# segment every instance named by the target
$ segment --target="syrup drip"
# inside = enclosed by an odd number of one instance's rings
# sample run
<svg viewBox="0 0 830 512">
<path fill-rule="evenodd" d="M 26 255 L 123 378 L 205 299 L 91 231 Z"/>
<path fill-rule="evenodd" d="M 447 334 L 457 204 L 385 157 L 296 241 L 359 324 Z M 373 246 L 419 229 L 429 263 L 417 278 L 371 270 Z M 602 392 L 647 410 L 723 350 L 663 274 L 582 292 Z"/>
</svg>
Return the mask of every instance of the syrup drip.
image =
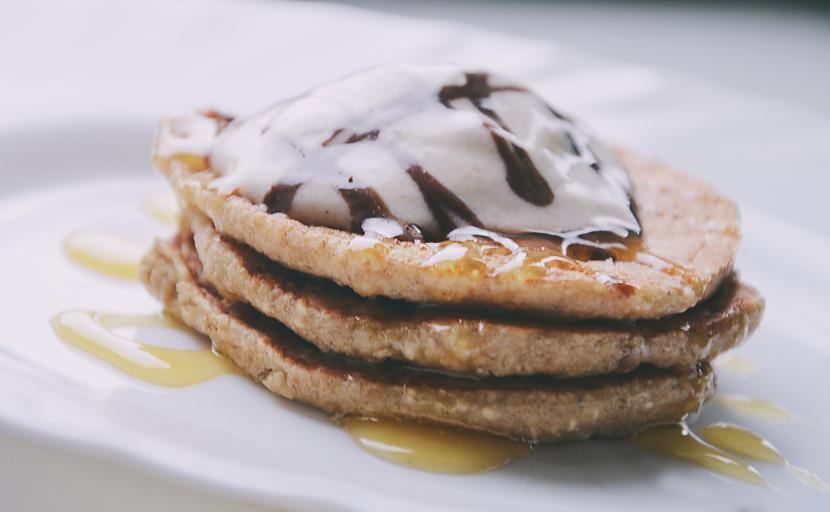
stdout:
<svg viewBox="0 0 830 512">
<path fill-rule="evenodd" d="M 824 482 L 815 474 L 803 468 L 792 465 L 783 456 L 770 442 L 757 434 L 741 427 L 725 423 L 716 423 L 703 428 L 703 436 L 716 447 L 732 452 L 745 457 L 766 462 L 773 464 L 785 466 L 789 472 L 806 485 L 825 492 L 830 492 L 830 486 Z"/>
<path fill-rule="evenodd" d="M 117 235 L 89 229 L 84 229 L 72 233 L 64 240 L 63 247 L 65 254 L 73 261 L 89 269 L 108 276 L 133 281 L 137 279 L 138 271 L 138 263 L 146 248 L 141 244 L 131 239 Z"/>
<path fill-rule="evenodd" d="M 527 456 L 532 450 L 532 445 L 493 435 L 447 426 L 384 418 L 372 418 L 348 416 L 339 420 L 338 424 L 348 432 L 359 446 L 370 454 L 387 461 L 425 471 L 455 474 L 470 474 L 491 471 L 517 458 Z"/>
<path fill-rule="evenodd" d="M 772 422 L 796 422 L 798 419 L 794 414 L 779 406 L 768 401 L 741 396 L 719 395 L 713 399 L 718 403 L 731 410 L 748 415 L 754 416 Z"/>
<path fill-rule="evenodd" d="M 689 463 L 703 467 L 711 471 L 755 485 L 766 486 L 767 482 L 755 468 L 717 447 L 707 443 L 696 435 L 683 423 L 655 427 L 639 433 L 631 438 L 631 442 L 640 447 L 660 452 Z"/>
<path fill-rule="evenodd" d="M 198 350 L 187 350 L 168 348 L 132 340 L 117 333 L 116 329 L 128 327 L 157 327 L 187 330 L 187 328 L 163 315 L 122 315 L 80 311 L 67 311 L 52 318 L 50 322 L 54 331 L 63 341 L 104 361 L 124 372 L 147 383 L 171 387 L 183 387 L 206 381 L 221 375 L 236 372 L 235 367 L 228 361 L 210 349 Z"/>
</svg>

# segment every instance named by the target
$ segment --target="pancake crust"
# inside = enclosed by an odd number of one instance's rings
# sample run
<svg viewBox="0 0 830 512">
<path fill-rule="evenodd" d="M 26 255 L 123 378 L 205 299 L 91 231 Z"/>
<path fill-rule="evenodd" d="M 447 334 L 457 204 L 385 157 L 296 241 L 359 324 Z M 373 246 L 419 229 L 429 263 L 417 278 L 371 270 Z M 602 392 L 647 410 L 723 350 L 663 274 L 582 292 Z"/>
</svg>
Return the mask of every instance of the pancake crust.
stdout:
<svg viewBox="0 0 830 512">
<path fill-rule="evenodd" d="M 735 205 L 704 184 L 656 162 L 620 150 L 620 157 L 629 169 L 649 254 L 634 261 L 551 262 L 547 265 L 538 263 L 551 252 L 528 248 L 524 263 L 515 266 L 517 255 L 505 250 L 488 250 L 494 244 L 474 241 L 460 243 L 468 250 L 461 259 L 428 265 L 448 243 L 426 244 L 389 239 L 378 242 L 345 231 L 305 225 L 282 214 L 267 214 L 264 205 L 254 204 L 239 195 L 225 195 L 209 188 L 216 176 L 205 157 L 181 153 L 168 158 L 156 155 L 155 162 L 184 204 L 202 211 L 213 221 L 219 231 L 256 249 L 271 259 L 300 272 L 328 278 L 366 297 L 381 296 L 412 301 L 527 311 L 567 318 L 643 319 L 664 317 L 685 311 L 712 294 L 731 271 L 739 239 L 739 216 Z"/>
<path fill-rule="evenodd" d="M 323 351 L 334 352 L 374 362 L 391 359 L 452 372 L 490 375 L 550 374 L 569 377 L 629 371 L 643 363 L 663 368 L 680 367 L 691 368 L 698 361 L 711 359 L 745 339 L 760 324 L 764 303 L 758 292 L 730 276 L 713 298 L 683 314 L 669 319 L 631 323 L 594 322 L 587 324 L 509 318 L 481 312 L 450 311 L 386 299 L 368 300 L 343 287 L 286 269 L 246 246 L 217 234 L 210 220 L 197 212 L 188 215 L 204 278 L 224 294 L 240 298 L 268 316 L 276 319 Z"/>
<path fill-rule="evenodd" d="M 250 376 L 278 395 L 312 405 L 330 413 L 396 417 L 444 423 L 529 440 L 564 441 L 599 436 L 620 436 L 656 424 L 676 421 L 697 408 L 714 392 L 714 374 L 707 364 L 680 373 L 651 369 L 641 369 L 631 374 L 567 380 L 546 377 L 478 378 L 455 376 L 393 364 L 369 365 L 321 352 L 274 320 L 241 303 L 228 301 L 197 280 L 198 258 L 181 238 L 173 244 L 158 242 L 142 262 L 141 277 L 146 286 L 164 302 L 167 310 L 187 324 L 210 337 L 216 349 L 229 357 Z"/>
</svg>

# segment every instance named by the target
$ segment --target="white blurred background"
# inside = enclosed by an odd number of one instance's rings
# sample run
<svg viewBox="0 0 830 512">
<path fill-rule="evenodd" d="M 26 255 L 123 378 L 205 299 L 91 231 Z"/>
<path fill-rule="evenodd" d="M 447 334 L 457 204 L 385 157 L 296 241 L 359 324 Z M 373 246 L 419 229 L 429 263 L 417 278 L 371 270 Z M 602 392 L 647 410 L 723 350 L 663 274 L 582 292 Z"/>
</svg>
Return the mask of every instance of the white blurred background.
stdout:
<svg viewBox="0 0 830 512">
<path fill-rule="evenodd" d="M 650 1 L 442 0 L 346 0 L 337 2 L 402 15 L 460 21 L 507 34 L 550 41 L 623 62 L 647 66 L 677 74 L 709 80 L 720 86 L 822 112 L 825 117 L 830 116 L 830 67 L 830 1 L 779 1 L 761 2 L 728 0 L 716 1 Z"/>
</svg>

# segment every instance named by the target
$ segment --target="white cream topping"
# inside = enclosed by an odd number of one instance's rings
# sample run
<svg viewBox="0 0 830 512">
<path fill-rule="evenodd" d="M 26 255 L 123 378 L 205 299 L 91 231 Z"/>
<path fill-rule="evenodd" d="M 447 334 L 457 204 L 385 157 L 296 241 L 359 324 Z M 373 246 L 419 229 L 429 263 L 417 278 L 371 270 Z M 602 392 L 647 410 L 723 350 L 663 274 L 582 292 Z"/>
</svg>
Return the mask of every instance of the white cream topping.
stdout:
<svg viewBox="0 0 830 512">
<path fill-rule="evenodd" d="M 257 203 L 264 201 L 271 211 L 282 211 L 303 223 L 364 231 L 371 237 L 402 233 L 401 225 L 415 225 L 431 239 L 445 239 L 453 229 L 474 226 L 502 234 L 535 232 L 572 235 L 605 230 L 623 236 L 641 230 L 630 204 L 630 181 L 626 170 L 610 149 L 582 126 L 552 110 L 542 99 L 517 83 L 493 74 L 467 73 L 454 66 L 391 65 L 361 72 L 276 105 L 249 118 L 234 121 L 215 136 L 210 153 L 212 169 L 220 175 L 210 186 L 224 193 L 238 192 Z M 204 137 L 210 131 L 195 124 L 186 127 Z M 470 229 L 460 235 L 476 235 Z M 282 193 L 271 192 L 277 184 Z"/>
<path fill-rule="evenodd" d="M 206 155 L 210 153 L 219 132 L 219 125 L 215 119 L 195 112 L 179 112 L 162 118 L 160 131 L 157 136 L 158 145 L 156 149 L 157 154 L 164 157 L 170 157 L 181 154 L 187 154 Z"/>
</svg>

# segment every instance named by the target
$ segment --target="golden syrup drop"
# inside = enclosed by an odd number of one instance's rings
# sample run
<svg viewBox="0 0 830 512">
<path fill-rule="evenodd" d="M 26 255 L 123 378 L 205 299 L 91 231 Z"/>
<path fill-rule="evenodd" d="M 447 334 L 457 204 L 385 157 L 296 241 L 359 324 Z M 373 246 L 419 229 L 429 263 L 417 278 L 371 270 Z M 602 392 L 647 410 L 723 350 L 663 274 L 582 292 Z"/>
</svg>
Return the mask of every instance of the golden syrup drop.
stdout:
<svg viewBox="0 0 830 512">
<path fill-rule="evenodd" d="M 821 479 L 818 475 L 800 467 L 788 465 L 787 470 L 805 485 L 812 488 L 825 492 L 830 493 L 830 485 L 823 481 Z"/>
<path fill-rule="evenodd" d="M 487 265 L 483 260 L 480 252 L 476 244 L 449 242 L 443 242 L 438 244 L 439 250 L 434 253 L 421 264 L 422 267 L 428 267 L 438 269 L 443 272 L 465 275 L 477 275 L 486 273 L 487 269 Z"/>
<path fill-rule="evenodd" d="M 512 253 L 512 251 L 502 245 L 481 245 L 480 250 L 481 254 L 485 256 L 510 256 Z"/>
<path fill-rule="evenodd" d="M 760 365 L 754 362 L 739 356 L 726 354 L 727 355 L 716 360 L 716 366 L 720 369 L 739 376 L 748 376 L 756 374 L 760 369 Z"/>
<path fill-rule="evenodd" d="M 719 448 L 750 458 L 776 464 L 786 464 L 786 460 L 775 448 L 771 443 L 757 434 L 745 428 L 725 423 L 717 423 L 705 427 L 702 432 L 703 436 L 713 445 Z"/>
<path fill-rule="evenodd" d="M 132 340 L 117 333 L 113 330 L 120 327 L 152 327 L 183 328 L 180 324 L 162 315 L 113 315 L 83 311 L 69 311 L 56 315 L 50 322 L 54 331 L 63 341 L 100 359 L 128 374 L 150 384 L 172 387 L 181 387 L 199 383 L 236 370 L 232 363 L 210 350 L 186 350 L 161 347 Z"/>
<path fill-rule="evenodd" d="M 633 444 L 645 448 L 666 454 L 675 458 L 707 469 L 716 473 L 756 485 L 766 486 L 767 482 L 755 468 L 724 451 L 707 443 L 698 437 L 684 424 L 673 424 L 654 427 L 639 433 L 630 439 Z"/>
<path fill-rule="evenodd" d="M 361 448 L 373 455 L 387 461 L 425 471 L 455 474 L 473 474 L 493 470 L 517 458 L 528 455 L 532 449 L 531 445 L 494 435 L 454 427 L 384 418 L 372 418 L 348 416 L 338 421 L 339 425 L 347 431 Z"/>
<path fill-rule="evenodd" d="M 772 422 L 796 422 L 798 419 L 794 414 L 779 406 L 768 401 L 741 396 L 733 395 L 716 395 L 714 401 L 731 410 L 748 415 L 754 416 Z"/>
<path fill-rule="evenodd" d="M 142 207 L 145 213 L 151 218 L 163 224 L 174 227 L 178 226 L 180 211 L 179 206 L 174 197 L 168 194 L 155 194 L 146 196 L 143 201 Z"/>
<path fill-rule="evenodd" d="M 73 261 L 91 270 L 108 276 L 126 280 L 136 280 L 138 273 L 138 264 L 146 249 L 144 245 L 134 240 L 117 235 L 95 230 L 80 230 L 71 234 L 64 240 L 63 247 L 65 254 Z"/>
</svg>

